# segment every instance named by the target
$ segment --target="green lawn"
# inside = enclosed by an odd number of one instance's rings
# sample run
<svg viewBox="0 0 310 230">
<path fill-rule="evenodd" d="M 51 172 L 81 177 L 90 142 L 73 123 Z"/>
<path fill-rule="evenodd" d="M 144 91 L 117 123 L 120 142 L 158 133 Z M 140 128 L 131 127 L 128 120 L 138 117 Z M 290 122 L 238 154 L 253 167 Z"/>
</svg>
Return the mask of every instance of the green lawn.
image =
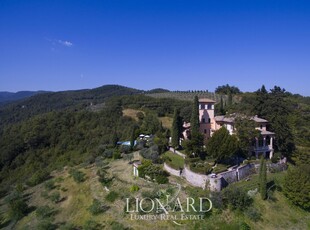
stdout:
<svg viewBox="0 0 310 230">
<path fill-rule="evenodd" d="M 228 166 L 223 164 L 217 164 L 217 165 L 213 170 L 213 172 L 217 174 L 217 173 L 221 173 L 222 172 L 227 171 Z"/>
<path fill-rule="evenodd" d="M 175 169 L 184 168 L 184 158 L 183 158 L 180 156 L 176 154 L 169 151 L 168 151 L 163 154 L 163 158 L 164 158 L 166 163 L 170 166 Z"/>
</svg>

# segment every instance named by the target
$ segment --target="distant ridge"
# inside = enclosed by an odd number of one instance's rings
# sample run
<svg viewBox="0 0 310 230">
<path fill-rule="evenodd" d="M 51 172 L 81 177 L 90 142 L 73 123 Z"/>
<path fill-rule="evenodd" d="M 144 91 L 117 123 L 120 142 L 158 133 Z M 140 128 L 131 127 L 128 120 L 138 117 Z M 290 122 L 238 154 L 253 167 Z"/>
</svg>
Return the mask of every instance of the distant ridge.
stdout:
<svg viewBox="0 0 310 230">
<path fill-rule="evenodd" d="M 11 92 L 0 92 L 0 104 L 3 104 L 14 101 L 19 100 L 30 97 L 37 94 L 49 92 L 47 91 L 20 91 L 15 93 Z"/>
<path fill-rule="evenodd" d="M 8 102 L 4 104 L 0 105 L 0 126 L 5 123 L 14 123 L 31 117 L 35 115 L 53 111 L 57 111 L 69 109 L 72 110 L 77 110 L 88 107 L 88 106 L 103 103 L 109 98 L 117 96 L 140 94 L 144 93 L 144 91 L 119 85 L 105 85 L 100 87 L 92 89 L 70 90 L 66 91 L 52 92 L 48 92 L 37 94 L 17 100 Z"/>
<path fill-rule="evenodd" d="M 155 93 L 165 93 L 170 92 L 170 90 L 161 88 L 157 88 L 150 90 L 145 93 L 148 93 L 150 94 Z"/>
</svg>

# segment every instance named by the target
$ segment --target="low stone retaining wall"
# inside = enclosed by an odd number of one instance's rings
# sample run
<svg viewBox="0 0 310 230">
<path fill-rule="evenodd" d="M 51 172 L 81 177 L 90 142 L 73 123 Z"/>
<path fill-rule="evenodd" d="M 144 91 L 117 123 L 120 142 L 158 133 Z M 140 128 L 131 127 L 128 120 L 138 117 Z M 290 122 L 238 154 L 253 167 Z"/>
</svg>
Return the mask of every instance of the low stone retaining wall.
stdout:
<svg viewBox="0 0 310 230">
<path fill-rule="evenodd" d="M 180 170 L 177 170 L 169 166 L 168 164 L 164 163 L 164 169 L 172 175 L 180 177 L 181 176 L 185 178 L 188 182 L 194 186 L 203 188 L 204 190 L 206 186 L 206 181 L 208 180 L 206 175 L 199 174 L 192 171 L 185 166 L 183 170 L 182 169 L 182 173 L 180 176 Z"/>
<path fill-rule="evenodd" d="M 200 187 L 204 189 L 206 188 L 206 183 L 208 179 L 208 176 L 206 175 L 196 173 L 192 171 L 188 168 L 185 166 L 183 170 L 182 176 L 185 177 L 185 178 L 188 182 L 194 186 Z"/>
<path fill-rule="evenodd" d="M 180 171 L 173 168 L 164 163 L 164 169 L 172 175 L 176 176 L 181 176 L 185 178 L 191 185 L 205 189 L 207 188 L 213 191 L 220 191 L 229 184 L 243 179 L 247 177 L 252 174 L 256 173 L 259 165 L 251 164 L 244 165 L 237 167 L 236 166 L 227 171 L 220 173 L 216 175 L 205 175 L 196 173 L 190 170 L 188 167 L 184 166 L 184 168 L 181 175 L 180 175 Z"/>
<path fill-rule="evenodd" d="M 165 170 L 171 174 L 172 175 L 176 176 L 180 176 L 180 170 L 177 170 L 171 167 L 165 163 L 164 164 L 164 170 Z"/>
<path fill-rule="evenodd" d="M 238 176 L 237 180 L 240 180 L 245 178 L 252 174 L 254 174 L 256 172 L 255 165 L 253 164 L 246 164 L 248 165 L 244 165 L 237 168 Z"/>
</svg>

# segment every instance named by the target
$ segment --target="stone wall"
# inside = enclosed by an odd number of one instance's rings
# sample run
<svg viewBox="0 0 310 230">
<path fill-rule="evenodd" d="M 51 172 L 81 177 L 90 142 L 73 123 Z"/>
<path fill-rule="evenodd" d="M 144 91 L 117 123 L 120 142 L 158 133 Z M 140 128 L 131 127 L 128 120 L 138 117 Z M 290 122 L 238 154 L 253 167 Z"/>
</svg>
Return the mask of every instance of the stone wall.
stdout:
<svg viewBox="0 0 310 230">
<path fill-rule="evenodd" d="M 257 173 L 259 165 L 257 164 L 250 164 L 244 165 L 237 167 L 236 166 L 231 168 L 227 171 L 212 176 L 210 175 L 205 175 L 196 173 L 190 170 L 188 167 L 184 166 L 181 176 L 179 170 L 174 169 L 165 163 L 164 164 L 164 169 L 170 173 L 171 175 L 184 177 L 191 185 L 205 189 L 206 187 L 212 191 L 220 191 L 229 184 L 243 179 L 247 177 L 252 174 Z"/>
<path fill-rule="evenodd" d="M 237 168 L 238 176 L 238 178 L 236 179 L 240 180 L 245 178 L 254 173 L 255 173 L 255 166 L 252 164 L 246 164 L 248 165 L 244 165 Z"/>
<path fill-rule="evenodd" d="M 223 172 L 217 175 L 217 176 L 222 178 L 222 186 L 226 186 L 231 183 L 236 182 L 238 180 L 237 171 L 238 170 L 234 169 L 232 170 Z"/>
<path fill-rule="evenodd" d="M 164 170 L 165 170 L 171 174 L 172 175 L 176 176 L 180 176 L 180 170 L 177 170 L 169 166 L 165 163 L 164 164 Z"/>
<path fill-rule="evenodd" d="M 208 176 L 209 181 L 207 182 L 209 182 L 207 186 L 208 186 L 208 188 L 212 191 L 221 191 L 221 190 L 223 187 L 222 182 L 222 178 L 215 177 L 213 178 L 210 176 Z"/>
<path fill-rule="evenodd" d="M 194 186 L 200 187 L 204 189 L 205 189 L 206 185 L 206 182 L 208 179 L 207 175 L 199 174 L 192 171 L 188 168 L 185 166 L 183 170 L 183 172 L 182 176 L 184 176 L 188 182 Z"/>
</svg>

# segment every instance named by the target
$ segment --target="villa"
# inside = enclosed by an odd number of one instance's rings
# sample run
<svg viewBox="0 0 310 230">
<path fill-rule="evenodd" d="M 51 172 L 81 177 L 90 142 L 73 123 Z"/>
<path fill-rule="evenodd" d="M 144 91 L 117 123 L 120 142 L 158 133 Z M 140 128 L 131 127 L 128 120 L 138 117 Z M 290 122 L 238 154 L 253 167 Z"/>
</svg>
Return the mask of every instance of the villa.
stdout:
<svg viewBox="0 0 310 230">
<path fill-rule="evenodd" d="M 215 101 L 208 99 L 204 98 L 199 100 L 199 112 L 200 128 L 200 132 L 203 133 L 205 140 L 207 140 L 212 136 L 214 132 L 218 130 L 224 126 L 228 130 L 231 135 L 236 132 L 235 124 L 236 114 L 217 116 L 214 115 L 214 109 Z M 256 122 L 256 129 L 260 131 L 260 137 L 253 139 L 253 143 L 252 154 L 258 158 L 262 155 L 267 158 L 272 158 L 274 150 L 273 147 L 273 141 L 275 137 L 275 133 L 268 131 L 267 128 L 268 121 L 253 115 L 250 119 Z M 190 123 L 184 123 L 183 127 L 184 129 L 183 136 L 186 140 L 190 133 Z"/>
</svg>

